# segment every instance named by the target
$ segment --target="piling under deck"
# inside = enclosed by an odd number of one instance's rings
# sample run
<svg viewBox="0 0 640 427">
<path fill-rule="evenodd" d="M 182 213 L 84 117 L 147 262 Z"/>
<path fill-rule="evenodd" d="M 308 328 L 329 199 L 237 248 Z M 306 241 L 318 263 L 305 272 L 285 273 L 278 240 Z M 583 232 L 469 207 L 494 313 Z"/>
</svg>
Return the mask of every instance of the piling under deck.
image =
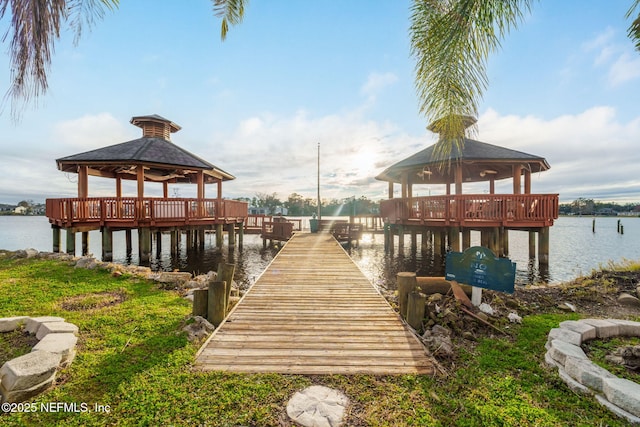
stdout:
<svg viewBox="0 0 640 427">
<path fill-rule="evenodd" d="M 434 370 L 434 363 L 417 337 L 409 331 L 397 314 L 367 279 L 334 238 L 327 234 L 297 233 L 283 248 L 253 286 L 203 346 L 196 357 L 195 368 L 202 370 L 215 370 L 254 373 L 261 372 L 300 374 L 367 374 L 384 375 L 407 374 L 431 374 Z"/>
</svg>

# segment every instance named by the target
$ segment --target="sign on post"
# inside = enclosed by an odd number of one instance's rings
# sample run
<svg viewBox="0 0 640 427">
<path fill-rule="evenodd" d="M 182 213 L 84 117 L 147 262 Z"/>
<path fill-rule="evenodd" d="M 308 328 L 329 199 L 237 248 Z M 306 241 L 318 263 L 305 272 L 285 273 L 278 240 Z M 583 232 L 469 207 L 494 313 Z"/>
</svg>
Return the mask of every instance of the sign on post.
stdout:
<svg viewBox="0 0 640 427">
<path fill-rule="evenodd" d="M 515 274 L 516 264 L 507 258 L 498 258 L 492 251 L 487 248 L 479 246 L 475 246 L 467 249 L 463 252 L 449 252 L 446 257 L 446 280 L 453 281 L 475 287 L 510 293 L 514 293 Z"/>
</svg>

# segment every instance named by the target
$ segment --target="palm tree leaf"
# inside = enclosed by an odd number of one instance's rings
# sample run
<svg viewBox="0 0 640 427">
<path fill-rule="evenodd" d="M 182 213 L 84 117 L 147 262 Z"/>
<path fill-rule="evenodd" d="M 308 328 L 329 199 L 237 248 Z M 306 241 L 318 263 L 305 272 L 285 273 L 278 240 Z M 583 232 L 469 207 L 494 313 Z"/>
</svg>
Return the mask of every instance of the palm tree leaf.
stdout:
<svg viewBox="0 0 640 427">
<path fill-rule="evenodd" d="M 634 43 L 636 50 L 640 51 L 640 0 L 635 0 L 626 15 L 627 19 L 632 17 L 637 9 L 638 13 L 636 17 L 631 24 L 628 30 L 628 35 Z"/>
<path fill-rule="evenodd" d="M 214 12 L 216 16 L 222 18 L 221 27 L 221 40 L 225 40 L 229 29 L 229 25 L 236 25 L 242 22 L 244 15 L 245 7 L 249 0 L 213 0 L 214 6 Z"/>
<path fill-rule="evenodd" d="M 522 20 L 525 11 L 529 11 L 532 0 L 414 0 L 410 27 L 412 56 L 416 58 L 415 78 L 421 113 L 425 115 L 429 123 L 439 121 L 440 139 L 436 147 L 436 152 L 446 158 L 455 146 L 461 151 L 465 135 L 465 116 L 477 117 L 479 102 L 488 84 L 486 73 L 487 57 L 500 46 L 500 40 Z"/>
</svg>

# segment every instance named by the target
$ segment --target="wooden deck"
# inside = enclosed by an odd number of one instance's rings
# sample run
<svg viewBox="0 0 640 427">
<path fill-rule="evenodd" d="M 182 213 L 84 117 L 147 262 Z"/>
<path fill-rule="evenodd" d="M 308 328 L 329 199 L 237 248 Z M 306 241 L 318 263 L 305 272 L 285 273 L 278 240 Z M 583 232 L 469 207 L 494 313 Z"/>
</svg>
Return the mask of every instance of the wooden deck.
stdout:
<svg viewBox="0 0 640 427">
<path fill-rule="evenodd" d="M 433 374 L 435 364 L 416 337 L 405 328 L 404 324 L 387 302 L 375 289 L 332 236 L 327 234 L 297 233 L 284 247 L 249 291 L 199 351 L 195 364 L 196 369 L 254 373 L 261 372 L 300 374 L 363 374 L 389 375 L 413 373 Z"/>
</svg>

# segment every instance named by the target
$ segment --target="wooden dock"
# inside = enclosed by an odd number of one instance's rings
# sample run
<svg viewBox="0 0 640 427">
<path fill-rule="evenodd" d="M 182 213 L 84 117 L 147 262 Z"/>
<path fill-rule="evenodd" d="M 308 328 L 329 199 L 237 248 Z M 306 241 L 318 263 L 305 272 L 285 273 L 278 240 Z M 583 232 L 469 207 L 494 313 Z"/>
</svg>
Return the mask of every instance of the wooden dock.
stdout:
<svg viewBox="0 0 640 427">
<path fill-rule="evenodd" d="M 298 374 L 354 374 L 358 373 L 380 375 L 411 374 L 433 374 L 435 362 L 429 357 L 420 341 L 407 329 L 397 314 L 366 278 L 334 238 L 328 234 L 297 233 L 284 247 L 257 281 L 220 326 L 205 343 L 196 356 L 195 369 L 254 373 L 263 372 Z"/>
</svg>

